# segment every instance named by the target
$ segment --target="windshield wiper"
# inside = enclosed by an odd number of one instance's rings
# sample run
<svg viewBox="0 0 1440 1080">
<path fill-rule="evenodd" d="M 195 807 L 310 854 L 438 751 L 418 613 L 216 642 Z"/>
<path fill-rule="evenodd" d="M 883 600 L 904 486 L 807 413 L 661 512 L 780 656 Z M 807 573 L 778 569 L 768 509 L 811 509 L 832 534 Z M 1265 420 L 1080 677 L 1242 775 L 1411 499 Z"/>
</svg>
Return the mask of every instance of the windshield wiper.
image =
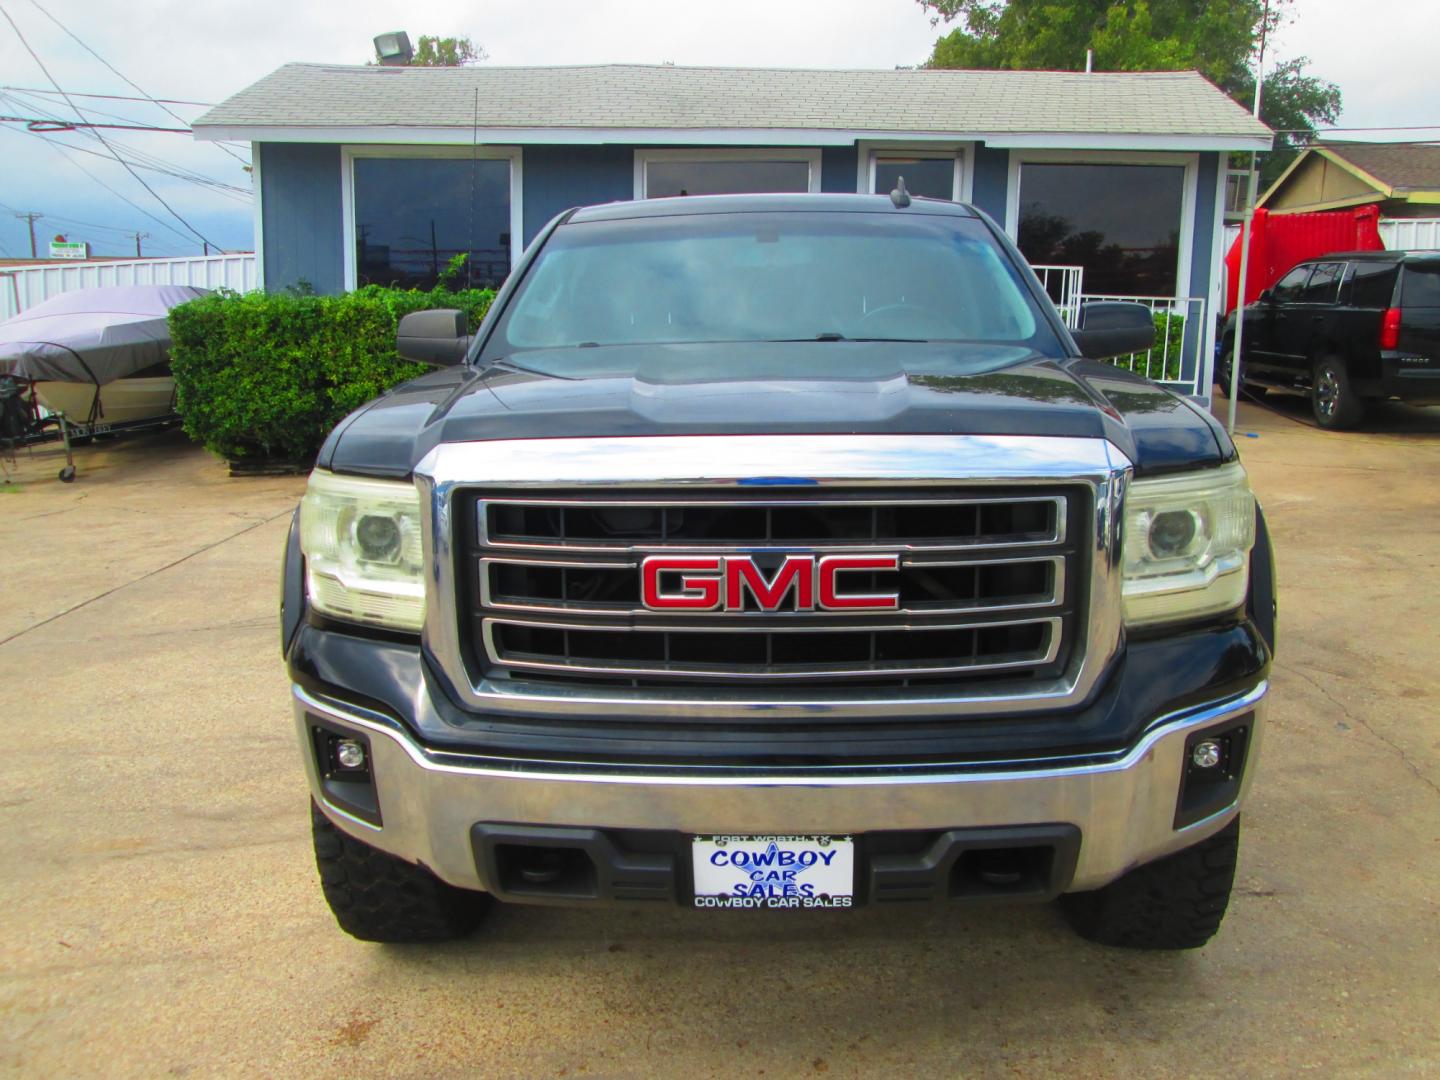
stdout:
<svg viewBox="0 0 1440 1080">
<path fill-rule="evenodd" d="M 924 343 L 930 339 L 887 337 L 849 337 L 839 332 L 833 331 L 819 332 L 811 338 L 771 339 L 783 343 L 812 341 L 831 342 L 887 342 L 910 343 Z"/>
<path fill-rule="evenodd" d="M 538 375 L 546 377 L 573 381 L 575 377 L 524 365 L 508 357 L 501 357 L 492 360 L 485 365 L 486 369 L 498 367 L 520 372 Z"/>
</svg>

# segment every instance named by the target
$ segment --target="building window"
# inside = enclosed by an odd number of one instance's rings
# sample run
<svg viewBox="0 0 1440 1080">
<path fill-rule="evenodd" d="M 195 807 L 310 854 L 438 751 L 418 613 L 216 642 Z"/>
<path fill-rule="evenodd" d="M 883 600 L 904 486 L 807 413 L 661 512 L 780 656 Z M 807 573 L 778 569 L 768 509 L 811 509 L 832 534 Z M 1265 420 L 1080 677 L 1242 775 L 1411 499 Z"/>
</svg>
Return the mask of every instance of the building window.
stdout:
<svg viewBox="0 0 1440 1080">
<path fill-rule="evenodd" d="M 1020 168 L 1016 241 L 1027 260 L 1036 265 L 1082 265 L 1085 293 L 1092 295 L 1175 297 L 1178 293 L 1186 179 L 1186 166 L 1165 164 L 1060 163 L 1026 162 Z"/>
<path fill-rule="evenodd" d="M 817 151 L 662 151 L 636 152 L 636 197 L 657 198 L 698 195 L 804 192 L 819 191 L 819 156 Z"/>
<path fill-rule="evenodd" d="M 454 282 L 461 287 L 498 287 L 510 272 L 512 251 L 512 162 L 507 158 L 466 156 L 436 157 L 355 156 L 352 162 L 353 206 L 354 286 L 379 285 L 431 289 L 454 257 L 463 254 L 467 262 Z"/>
<path fill-rule="evenodd" d="M 895 189 L 899 180 L 903 176 L 907 191 L 912 195 L 953 201 L 959 199 L 960 158 L 954 153 L 928 154 L 898 151 L 872 153 L 871 193 L 885 194 Z"/>
</svg>

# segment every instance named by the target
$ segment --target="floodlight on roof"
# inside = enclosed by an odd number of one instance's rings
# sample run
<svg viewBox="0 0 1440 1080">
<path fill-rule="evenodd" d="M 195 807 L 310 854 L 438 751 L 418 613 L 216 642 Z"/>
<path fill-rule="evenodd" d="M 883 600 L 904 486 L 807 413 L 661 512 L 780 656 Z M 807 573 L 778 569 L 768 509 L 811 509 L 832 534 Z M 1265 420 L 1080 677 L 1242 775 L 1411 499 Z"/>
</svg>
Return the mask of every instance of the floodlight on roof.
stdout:
<svg viewBox="0 0 1440 1080">
<path fill-rule="evenodd" d="M 377 35 L 373 40 L 379 62 L 383 65 L 392 66 L 408 65 L 413 58 L 414 52 L 407 34 L 404 30 Z"/>
</svg>

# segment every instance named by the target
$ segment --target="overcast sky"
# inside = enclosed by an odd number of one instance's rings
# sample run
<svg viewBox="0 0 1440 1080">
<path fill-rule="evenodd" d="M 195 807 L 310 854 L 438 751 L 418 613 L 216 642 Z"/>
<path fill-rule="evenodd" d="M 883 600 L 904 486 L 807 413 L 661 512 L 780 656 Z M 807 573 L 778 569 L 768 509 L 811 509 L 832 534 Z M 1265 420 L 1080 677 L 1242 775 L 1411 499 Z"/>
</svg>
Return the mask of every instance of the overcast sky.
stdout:
<svg viewBox="0 0 1440 1080">
<path fill-rule="evenodd" d="M 914 0 L 516 0 L 479 3 L 269 0 L 39 0 L 41 6 L 125 75 L 155 96 L 214 104 L 290 60 L 361 63 L 372 54 L 370 38 L 387 30 L 470 36 L 497 65 L 639 62 L 705 65 L 892 68 L 924 61 L 939 30 Z M 197 253 L 201 244 L 93 140 L 76 134 L 39 136 L 0 122 L 0 255 L 29 255 L 28 233 L 13 211 L 38 211 L 46 217 L 35 226 L 41 246 L 57 233 L 90 241 L 96 254 L 134 254 L 133 230 L 151 234 L 142 242 L 145 254 Z M 1309 55 L 1313 72 L 1339 83 L 1345 98 L 1344 126 L 1440 124 L 1440 69 L 1434 46 L 1440 39 L 1440 2 L 1432 0 L 1295 0 L 1293 20 L 1276 43 L 1278 58 Z M 28 0 L 0 0 L 51 75 L 66 91 L 134 95 L 132 90 Z M 228 249 L 251 247 L 250 202 L 245 195 L 142 170 L 139 174 L 205 237 Z M 196 144 L 188 135 L 113 133 L 114 141 L 240 189 L 250 185 L 241 163 L 211 144 Z M 0 18 L 0 86 L 46 89 L 51 85 L 4 18 Z M 176 119 L 145 103 L 76 98 L 94 121 L 180 127 Z M 60 99 L 0 91 L 0 115 L 72 115 Z M 187 123 L 205 110 L 193 105 L 171 105 Z M 1409 137 L 1440 137 L 1440 128 Z"/>
</svg>

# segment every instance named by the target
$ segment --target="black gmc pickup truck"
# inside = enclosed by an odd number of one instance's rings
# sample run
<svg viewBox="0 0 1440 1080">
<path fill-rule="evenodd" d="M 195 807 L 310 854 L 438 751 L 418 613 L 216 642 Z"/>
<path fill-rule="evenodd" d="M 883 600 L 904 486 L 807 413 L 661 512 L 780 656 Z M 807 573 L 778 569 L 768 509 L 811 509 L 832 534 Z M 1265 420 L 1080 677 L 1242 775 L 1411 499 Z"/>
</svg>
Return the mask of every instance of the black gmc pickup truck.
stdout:
<svg viewBox="0 0 1440 1080">
<path fill-rule="evenodd" d="M 472 930 L 486 900 L 551 904 L 666 903 L 709 909 L 818 909 L 915 900 L 1060 900 L 1078 931 L 1097 942 L 1147 948 L 1196 948 L 1218 930 L 1234 877 L 1241 804 L 1256 767 L 1275 631 L 1274 572 L 1265 525 L 1231 441 L 1203 409 L 1102 360 L 1148 347 L 1154 329 L 1144 308 L 1097 303 L 1068 331 L 1016 249 L 988 217 L 966 206 L 907 197 L 730 195 L 616 204 L 564 212 L 534 242 L 471 338 L 458 312 L 418 312 L 400 323 L 399 352 L 441 366 L 348 416 L 326 440 L 290 533 L 283 574 L 282 642 L 311 792 L 314 842 L 324 893 L 343 930 L 368 941 L 432 941 Z"/>
</svg>

